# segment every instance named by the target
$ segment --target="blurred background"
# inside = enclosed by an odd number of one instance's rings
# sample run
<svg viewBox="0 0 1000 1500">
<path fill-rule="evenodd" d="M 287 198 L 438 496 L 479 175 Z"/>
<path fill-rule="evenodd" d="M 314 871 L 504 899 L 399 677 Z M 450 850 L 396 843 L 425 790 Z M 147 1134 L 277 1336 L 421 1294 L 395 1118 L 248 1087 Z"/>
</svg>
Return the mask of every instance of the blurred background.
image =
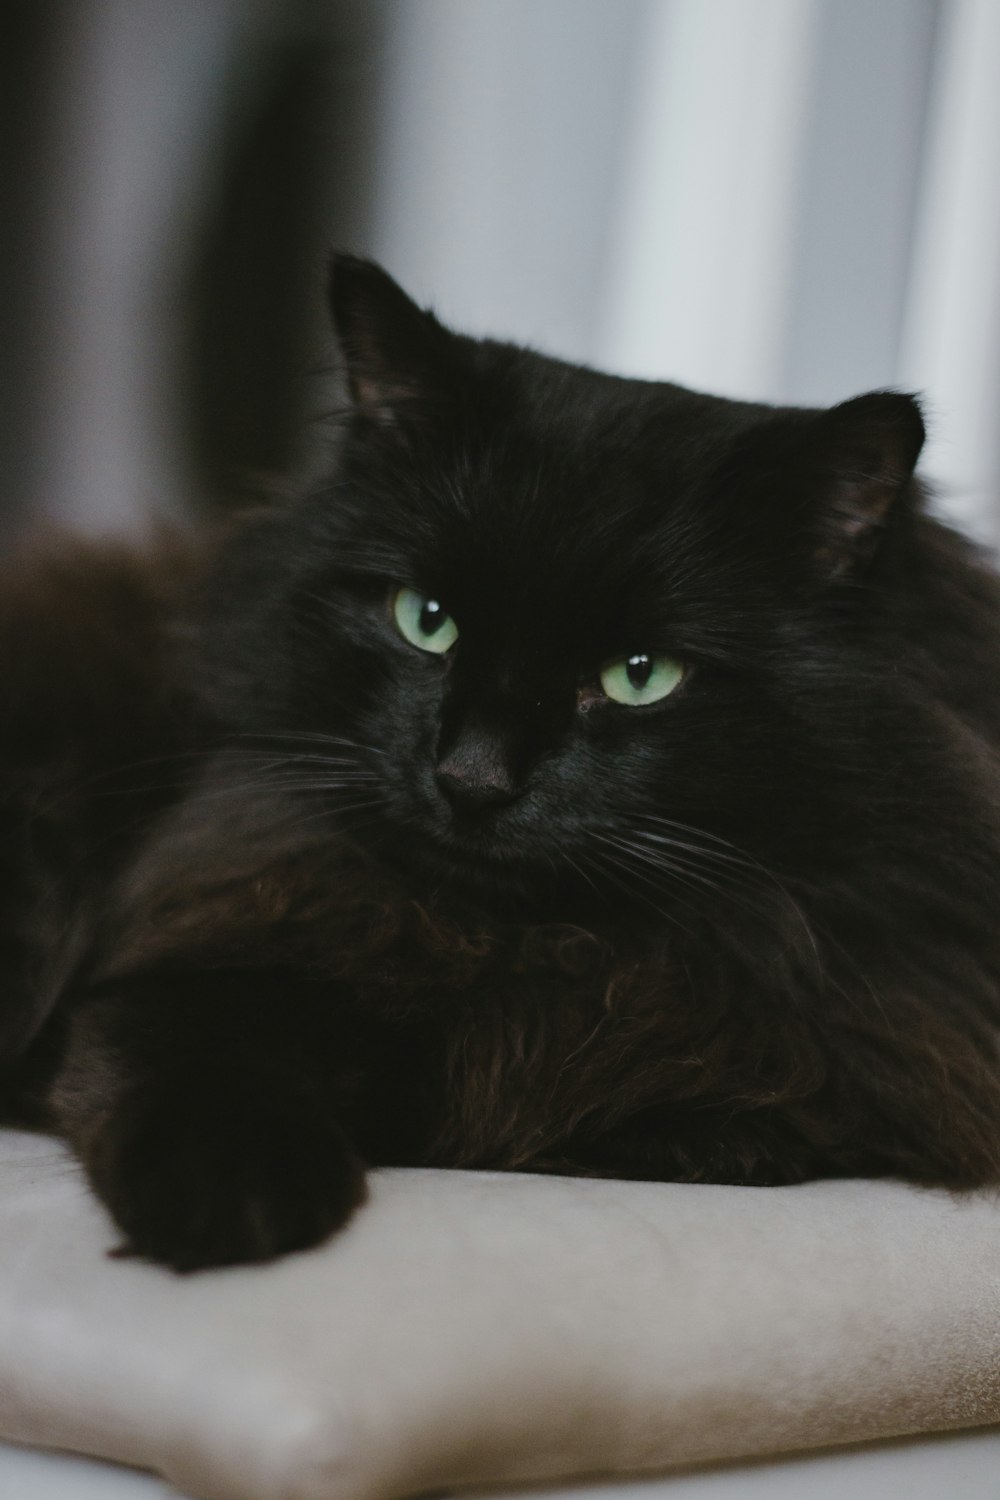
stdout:
<svg viewBox="0 0 1000 1500">
<path fill-rule="evenodd" d="M 0 64 L 1 153 L 0 526 L 9 534 L 40 517 L 105 531 L 239 498 L 307 462 L 321 435 L 321 369 L 331 354 L 322 296 L 328 246 L 374 255 L 420 300 L 463 329 L 512 338 L 578 361 L 766 402 L 827 403 L 888 384 L 924 393 L 933 437 L 926 461 L 948 513 L 985 541 L 1000 538 L 1000 0 L 45 0 L 5 0 Z"/>
</svg>

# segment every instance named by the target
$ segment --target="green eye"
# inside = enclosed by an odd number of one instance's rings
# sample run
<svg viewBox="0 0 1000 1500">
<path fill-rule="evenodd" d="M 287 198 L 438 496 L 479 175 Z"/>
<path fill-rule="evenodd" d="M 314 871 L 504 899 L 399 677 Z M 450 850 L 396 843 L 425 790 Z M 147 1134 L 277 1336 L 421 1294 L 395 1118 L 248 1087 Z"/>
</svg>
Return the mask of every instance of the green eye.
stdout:
<svg viewBox="0 0 1000 1500">
<path fill-rule="evenodd" d="M 601 687 L 609 699 L 627 706 L 640 707 L 655 703 L 665 698 L 676 689 L 683 677 L 683 667 L 667 656 L 652 656 L 640 653 L 611 663 L 600 674 Z"/>
<path fill-rule="evenodd" d="M 398 629 L 406 641 L 421 650 L 436 654 L 444 654 L 451 648 L 458 636 L 458 630 L 453 620 L 438 601 L 427 597 L 408 587 L 403 587 L 397 593 L 393 601 L 393 616 Z"/>
</svg>

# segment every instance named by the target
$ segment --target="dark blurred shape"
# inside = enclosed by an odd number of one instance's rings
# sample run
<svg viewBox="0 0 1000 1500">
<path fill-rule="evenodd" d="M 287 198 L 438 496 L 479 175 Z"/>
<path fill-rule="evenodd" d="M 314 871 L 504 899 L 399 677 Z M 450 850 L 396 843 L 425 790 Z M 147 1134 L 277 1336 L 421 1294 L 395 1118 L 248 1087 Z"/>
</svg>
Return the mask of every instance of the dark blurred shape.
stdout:
<svg viewBox="0 0 1000 1500">
<path fill-rule="evenodd" d="M 301 230 L 315 217 L 315 204 L 322 195 L 322 165 L 307 145 L 320 134 L 327 58 L 312 45 L 282 43 L 269 56 L 269 72 L 244 129 L 224 146 L 220 181 L 202 241 L 193 247 L 191 369 L 183 390 L 196 461 L 210 493 L 230 487 L 236 474 L 249 470 L 269 473 L 288 467 L 296 454 L 301 413 L 297 379 L 308 357 L 310 322 L 309 269 L 314 258 Z"/>
<path fill-rule="evenodd" d="M 41 517 L 96 530 L 142 525 L 148 516 L 242 497 L 295 465 L 309 448 L 309 414 L 323 404 L 322 386 L 311 378 L 330 343 L 323 298 L 327 252 L 333 244 L 364 249 L 368 233 L 382 2 L 375 0 L 205 0 L 190 8 L 142 0 L 7 0 L 0 22 L 0 540 Z"/>
<path fill-rule="evenodd" d="M 41 440 L 37 428 L 39 414 L 38 367 L 35 352 L 38 336 L 39 296 L 36 234 L 43 209 L 37 166 L 42 154 L 51 78 L 53 6 L 42 0 L 7 0 L 0 18 L 0 235 L 0 515 L 0 535 L 9 534 L 25 517 L 34 443 Z"/>
<path fill-rule="evenodd" d="M 190 246 L 188 372 L 182 383 L 183 410 L 202 492 L 223 502 L 294 466 L 302 458 L 309 415 L 317 407 L 316 357 L 328 340 L 323 297 L 326 249 L 333 243 L 356 245 L 366 240 L 376 42 L 381 6 L 304 4 L 275 7 L 268 23 L 239 54 L 230 82 L 225 133 L 201 233 Z"/>
</svg>

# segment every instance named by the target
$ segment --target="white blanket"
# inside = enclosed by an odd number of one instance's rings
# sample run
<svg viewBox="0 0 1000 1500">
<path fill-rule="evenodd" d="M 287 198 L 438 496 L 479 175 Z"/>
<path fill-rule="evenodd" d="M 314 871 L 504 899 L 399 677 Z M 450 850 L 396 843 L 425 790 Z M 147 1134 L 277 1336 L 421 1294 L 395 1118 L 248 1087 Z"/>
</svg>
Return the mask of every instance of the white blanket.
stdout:
<svg viewBox="0 0 1000 1500">
<path fill-rule="evenodd" d="M 958 1197 L 888 1183 L 834 1182 L 787 1189 L 736 1189 L 439 1172 L 385 1172 L 374 1177 L 372 1200 L 345 1234 L 319 1250 L 272 1265 L 179 1278 L 152 1266 L 106 1257 L 116 1235 L 61 1148 L 41 1138 L 0 1131 L 0 1437 L 100 1455 L 161 1471 L 181 1489 L 210 1500 L 385 1500 L 447 1485 L 643 1469 L 1000 1420 L 1000 1203 L 994 1195 Z"/>
</svg>

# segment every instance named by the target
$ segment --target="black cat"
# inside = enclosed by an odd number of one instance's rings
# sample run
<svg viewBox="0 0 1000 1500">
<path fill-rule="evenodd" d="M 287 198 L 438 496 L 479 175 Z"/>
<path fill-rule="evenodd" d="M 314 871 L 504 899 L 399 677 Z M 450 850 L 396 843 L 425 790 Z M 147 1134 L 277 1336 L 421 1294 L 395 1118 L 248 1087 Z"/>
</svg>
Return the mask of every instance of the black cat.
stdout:
<svg viewBox="0 0 1000 1500">
<path fill-rule="evenodd" d="M 768 408 L 605 375 L 446 330 L 372 264 L 338 258 L 331 297 L 352 396 L 334 477 L 317 491 L 245 519 L 225 537 L 173 540 L 144 554 L 71 546 L 11 564 L 0 594 L 0 675 L 6 707 L 2 757 L 3 1089 L 8 1109 L 67 1138 L 134 1251 L 184 1269 L 269 1256 L 315 1242 L 342 1223 L 364 1195 L 364 1164 L 415 1163 L 754 1184 L 834 1174 L 888 1174 L 959 1187 L 1000 1181 L 1000 589 L 971 547 L 929 516 L 914 471 L 924 431 L 910 397 L 876 392 L 825 411 Z"/>
</svg>

